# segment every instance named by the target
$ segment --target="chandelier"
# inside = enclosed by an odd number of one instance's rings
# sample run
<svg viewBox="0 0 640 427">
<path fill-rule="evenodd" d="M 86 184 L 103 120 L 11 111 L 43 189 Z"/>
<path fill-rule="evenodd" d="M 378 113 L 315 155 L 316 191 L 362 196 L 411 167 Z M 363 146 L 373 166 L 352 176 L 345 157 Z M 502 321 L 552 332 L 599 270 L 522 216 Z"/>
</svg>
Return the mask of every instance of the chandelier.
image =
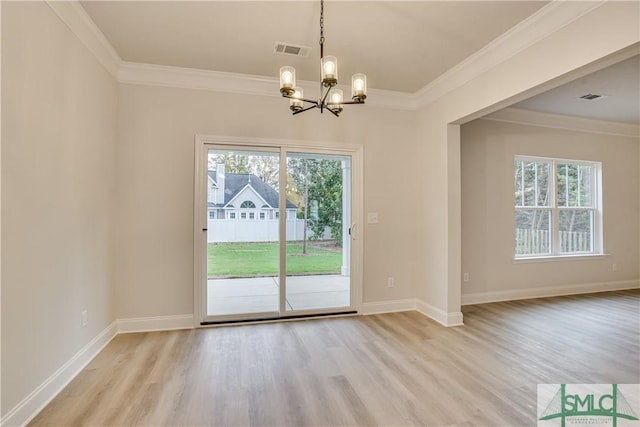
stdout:
<svg viewBox="0 0 640 427">
<path fill-rule="evenodd" d="M 290 109 L 294 115 L 316 108 L 322 113 L 327 110 L 337 117 L 343 110 L 344 104 L 364 104 L 367 90 L 367 77 L 362 72 L 352 75 L 351 101 L 344 101 L 342 90 L 335 87 L 338 82 L 338 69 L 337 58 L 333 56 L 324 56 L 324 0 L 321 0 L 320 21 L 320 37 L 319 41 L 320 47 L 321 71 L 320 98 L 316 100 L 306 99 L 303 95 L 303 89 L 296 86 L 295 68 L 288 66 L 280 67 L 280 92 L 282 96 L 289 99 Z"/>
</svg>

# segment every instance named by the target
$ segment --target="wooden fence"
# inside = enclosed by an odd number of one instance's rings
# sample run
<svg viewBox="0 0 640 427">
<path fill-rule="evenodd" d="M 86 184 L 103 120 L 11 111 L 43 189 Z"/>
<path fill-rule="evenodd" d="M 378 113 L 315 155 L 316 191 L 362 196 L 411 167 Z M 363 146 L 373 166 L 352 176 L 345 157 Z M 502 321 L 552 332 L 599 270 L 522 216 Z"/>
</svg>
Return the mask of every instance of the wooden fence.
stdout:
<svg viewBox="0 0 640 427">
<path fill-rule="evenodd" d="M 550 237 L 548 230 L 516 229 L 516 255 L 542 254 L 549 253 Z M 592 244 L 589 232 L 574 232 L 560 231 L 560 253 L 592 252 Z"/>
</svg>

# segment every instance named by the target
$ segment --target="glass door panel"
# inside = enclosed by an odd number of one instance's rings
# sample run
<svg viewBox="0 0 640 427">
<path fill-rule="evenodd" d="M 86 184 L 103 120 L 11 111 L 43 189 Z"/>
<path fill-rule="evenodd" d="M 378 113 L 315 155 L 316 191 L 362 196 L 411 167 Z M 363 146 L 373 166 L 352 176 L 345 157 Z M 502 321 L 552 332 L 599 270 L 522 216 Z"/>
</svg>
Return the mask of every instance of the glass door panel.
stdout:
<svg viewBox="0 0 640 427">
<path fill-rule="evenodd" d="M 257 150 L 217 149 L 209 148 L 207 152 L 207 254 L 206 317 L 217 319 L 245 319 L 255 317 L 277 317 L 280 311 L 280 294 L 278 277 L 280 273 L 279 202 L 280 153 Z"/>
<path fill-rule="evenodd" d="M 314 312 L 351 307 L 350 250 L 351 198 L 351 156 L 301 153 L 288 153 L 286 159 L 286 206 L 281 211 L 281 215 L 285 215 L 286 222 L 285 272 L 286 276 L 285 287 L 284 312 L 310 311 Z"/>
</svg>

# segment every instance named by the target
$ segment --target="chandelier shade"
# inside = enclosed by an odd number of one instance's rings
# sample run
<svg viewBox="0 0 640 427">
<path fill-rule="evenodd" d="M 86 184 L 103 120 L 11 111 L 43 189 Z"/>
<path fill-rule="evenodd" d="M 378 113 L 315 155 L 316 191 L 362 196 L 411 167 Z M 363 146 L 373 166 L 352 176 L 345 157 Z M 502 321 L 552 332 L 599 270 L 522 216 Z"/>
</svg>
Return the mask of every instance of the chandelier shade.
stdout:
<svg viewBox="0 0 640 427">
<path fill-rule="evenodd" d="M 326 86 L 333 86 L 337 84 L 338 74 L 338 69 L 337 58 L 333 56 L 324 56 L 321 60 L 321 77 L 322 83 Z"/>
<path fill-rule="evenodd" d="M 353 75 L 351 85 L 351 101 L 344 101 L 343 90 L 336 88 L 338 81 L 338 62 L 335 56 L 324 55 L 324 0 L 321 0 L 320 27 L 320 97 L 316 100 L 303 98 L 303 88 L 296 86 L 295 68 L 290 66 L 284 66 L 280 68 L 280 92 L 282 96 L 289 99 L 289 106 L 294 115 L 316 108 L 322 113 L 327 110 L 337 117 L 343 110 L 343 106 L 347 104 L 364 104 L 367 94 L 367 78 L 365 74 L 359 73 Z"/>
<path fill-rule="evenodd" d="M 362 73 L 352 75 L 352 99 L 360 99 L 364 101 L 367 95 L 367 79 L 366 75 Z"/>
<path fill-rule="evenodd" d="M 293 93 L 290 99 L 290 109 L 295 112 L 300 110 L 303 109 L 303 88 L 299 87 L 297 87 L 293 89 Z"/>
<path fill-rule="evenodd" d="M 343 109 L 342 105 L 343 103 L 343 91 L 340 89 L 335 89 L 331 91 L 330 102 L 327 103 L 328 107 L 332 112 L 337 113 L 341 113 Z"/>
<path fill-rule="evenodd" d="M 296 84 L 295 73 L 295 68 L 290 66 L 283 66 L 280 70 L 280 89 L 282 93 L 286 93 L 290 95 L 293 94 L 294 89 Z"/>
</svg>

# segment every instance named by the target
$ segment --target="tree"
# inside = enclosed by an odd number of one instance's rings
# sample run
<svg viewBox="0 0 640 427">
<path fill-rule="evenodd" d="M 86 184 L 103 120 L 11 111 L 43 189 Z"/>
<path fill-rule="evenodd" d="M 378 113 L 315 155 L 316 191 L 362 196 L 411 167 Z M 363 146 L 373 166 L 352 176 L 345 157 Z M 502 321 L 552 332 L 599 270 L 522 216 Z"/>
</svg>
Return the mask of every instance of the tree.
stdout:
<svg viewBox="0 0 640 427">
<path fill-rule="evenodd" d="M 278 156 L 268 155 L 260 155 L 258 156 L 248 156 L 248 160 L 249 170 L 263 181 L 275 189 L 278 189 L 279 185 L 279 160 Z"/>
<path fill-rule="evenodd" d="M 316 171 L 316 179 L 310 187 L 309 192 L 309 200 L 317 201 L 317 217 L 312 219 L 310 226 L 313 232 L 313 238 L 319 239 L 324 234 L 325 226 L 330 229 L 332 239 L 335 239 L 338 244 L 342 244 L 343 216 L 343 178 L 341 161 L 327 160 L 319 160 Z"/>
<path fill-rule="evenodd" d="M 340 245 L 342 241 L 342 200 L 343 192 L 342 169 L 341 161 L 312 159 L 297 157 L 290 157 L 287 164 L 290 179 L 289 188 L 295 188 L 297 193 L 301 196 L 302 202 L 299 206 L 298 216 L 305 221 L 305 232 L 303 236 L 303 254 L 306 247 L 306 229 L 310 228 L 312 233 L 308 240 L 318 240 L 322 238 L 326 227 L 330 229 L 332 238 Z M 317 204 L 317 212 L 310 212 L 310 206 Z"/>
<path fill-rule="evenodd" d="M 225 164 L 225 173 L 250 173 L 249 160 L 249 156 L 245 155 L 228 152 L 229 153 L 214 155 L 209 157 L 209 168 L 213 168 L 218 164 Z"/>
<path fill-rule="evenodd" d="M 209 155 L 209 169 L 214 169 L 217 164 L 225 164 L 225 173 L 248 174 L 253 174 L 257 176 L 264 182 L 276 189 L 278 188 L 279 178 L 279 160 L 277 156 L 267 154 L 261 155 L 241 154 L 230 152 L 223 154 Z"/>
</svg>

